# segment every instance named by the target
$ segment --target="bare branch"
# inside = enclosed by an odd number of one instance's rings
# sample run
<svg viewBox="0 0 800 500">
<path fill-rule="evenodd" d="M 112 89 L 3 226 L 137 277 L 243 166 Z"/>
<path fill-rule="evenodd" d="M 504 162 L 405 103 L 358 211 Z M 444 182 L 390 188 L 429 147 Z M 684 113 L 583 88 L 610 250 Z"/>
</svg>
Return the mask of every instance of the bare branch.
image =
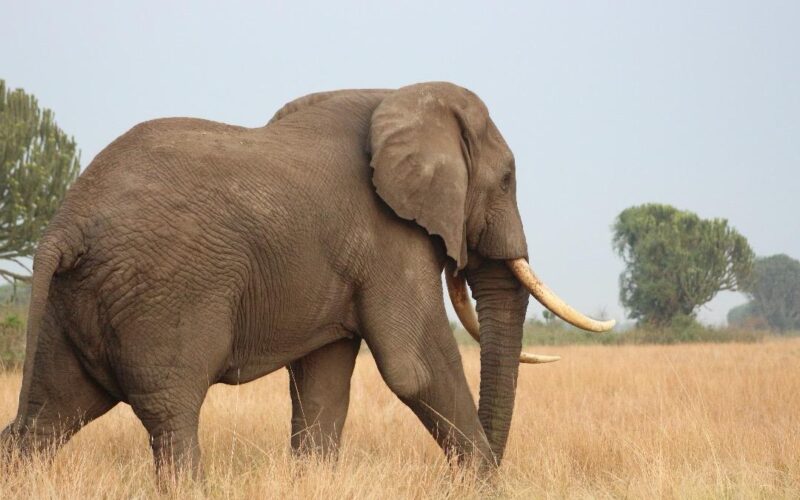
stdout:
<svg viewBox="0 0 800 500">
<path fill-rule="evenodd" d="M 19 281 L 26 283 L 30 283 L 33 277 L 19 274 L 11 272 L 6 270 L 0 269 L 0 276 L 7 279 L 11 278 L 11 279 Z"/>
<path fill-rule="evenodd" d="M 25 264 L 18 259 L 14 257 L 10 258 L 5 259 L 13 262 L 24 269 L 28 274 L 32 274 L 32 270 Z"/>
</svg>

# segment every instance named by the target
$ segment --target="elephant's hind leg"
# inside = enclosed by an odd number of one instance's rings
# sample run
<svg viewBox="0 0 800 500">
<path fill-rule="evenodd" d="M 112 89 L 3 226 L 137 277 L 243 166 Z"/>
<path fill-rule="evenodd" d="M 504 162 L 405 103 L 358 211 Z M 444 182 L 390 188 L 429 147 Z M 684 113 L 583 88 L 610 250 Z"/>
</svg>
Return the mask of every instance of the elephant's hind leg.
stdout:
<svg viewBox="0 0 800 500">
<path fill-rule="evenodd" d="M 141 360 L 134 366 L 126 366 L 125 375 L 126 380 L 124 389 L 129 404 L 148 432 L 160 486 L 165 486 L 184 476 L 189 476 L 193 479 L 201 479 L 202 474 L 198 436 L 199 414 L 210 384 L 205 367 L 179 356 L 170 360 L 143 356 L 147 361 Z"/>
<path fill-rule="evenodd" d="M 144 321 L 120 333 L 120 346 L 115 364 L 122 389 L 133 410 L 148 432 L 160 485 L 164 486 L 182 476 L 189 475 L 193 479 L 202 479 L 198 429 L 200 410 L 209 388 L 218 379 L 229 351 L 229 323 L 222 314 L 215 316 L 216 321 L 210 321 L 195 310 L 174 314 L 183 319 L 173 328 L 156 327 L 168 323 L 164 321 Z"/>
<path fill-rule="evenodd" d="M 350 382 L 361 340 L 357 337 L 352 339 L 343 339 L 319 348 L 289 365 L 290 391 L 292 402 L 292 426 L 291 445 L 294 453 L 300 455 L 317 453 L 324 457 L 336 456 L 349 404 Z"/>
</svg>

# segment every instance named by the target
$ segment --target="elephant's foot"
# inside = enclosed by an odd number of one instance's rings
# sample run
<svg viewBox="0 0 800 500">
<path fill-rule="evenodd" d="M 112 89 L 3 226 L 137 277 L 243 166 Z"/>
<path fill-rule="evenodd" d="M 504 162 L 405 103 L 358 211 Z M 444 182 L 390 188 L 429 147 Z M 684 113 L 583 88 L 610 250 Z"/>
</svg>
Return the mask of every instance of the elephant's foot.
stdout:
<svg viewBox="0 0 800 500">
<path fill-rule="evenodd" d="M 149 434 L 159 489 L 169 489 L 186 480 L 197 481 L 202 480 L 202 475 L 198 434 L 199 414 L 208 386 L 204 383 L 198 383 L 199 378 L 193 374 L 187 373 L 174 378 L 186 383 L 172 385 L 163 379 L 142 377 L 137 379 L 136 383 L 127 388 L 129 402 L 134 412 L 141 421 Z"/>
<path fill-rule="evenodd" d="M 20 467 L 29 462 L 34 455 L 44 462 L 51 462 L 59 448 L 66 442 L 71 434 L 60 427 L 50 427 L 42 426 L 38 428 L 25 426 L 19 427 L 14 423 L 10 423 L 0 434 L 0 472 L 7 474 L 13 473 Z"/>
<path fill-rule="evenodd" d="M 203 482 L 204 477 L 201 465 L 201 456 L 196 434 L 196 428 L 194 431 L 174 432 L 166 432 L 155 437 L 151 437 L 151 442 L 155 463 L 158 488 L 163 492 L 170 490 L 174 491 L 178 484 L 187 481 L 199 483 Z"/>
<path fill-rule="evenodd" d="M 3 429 L 0 433 L 0 472 L 5 474 L 11 472 L 12 464 L 17 463 L 18 462 L 17 457 L 21 449 L 19 439 L 13 428 L 13 422 Z"/>
</svg>

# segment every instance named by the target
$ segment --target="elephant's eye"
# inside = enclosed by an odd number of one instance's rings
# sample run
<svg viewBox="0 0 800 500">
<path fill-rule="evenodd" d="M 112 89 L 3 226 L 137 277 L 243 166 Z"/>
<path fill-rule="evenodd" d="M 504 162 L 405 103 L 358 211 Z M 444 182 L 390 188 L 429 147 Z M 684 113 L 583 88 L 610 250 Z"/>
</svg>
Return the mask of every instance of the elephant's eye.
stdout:
<svg viewBox="0 0 800 500">
<path fill-rule="evenodd" d="M 501 189 L 504 191 L 502 192 L 506 192 L 510 189 L 512 181 L 512 176 L 511 172 L 508 172 L 503 175 L 501 182 Z"/>
</svg>

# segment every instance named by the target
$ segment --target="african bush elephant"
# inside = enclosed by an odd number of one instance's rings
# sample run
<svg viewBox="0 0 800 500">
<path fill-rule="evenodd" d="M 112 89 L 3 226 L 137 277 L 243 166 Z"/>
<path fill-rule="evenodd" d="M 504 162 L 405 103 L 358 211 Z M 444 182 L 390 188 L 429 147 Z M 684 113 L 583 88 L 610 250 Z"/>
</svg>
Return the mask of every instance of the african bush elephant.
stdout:
<svg viewBox="0 0 800 500">
<path fill-rule="evenodd" d="M 386 384 L 416 414 L 447 454 L 489 466 L 502 460 L 512 414 L 528 290 L 555 313 L 582 328 L 603 332 L 614 324 L 583 317 L 548 291 L 528 269 L 525 237 L 517 207 L 514 158 L 479 97 L 450 83 L 424 83 L 393 90 L 348 90 L 312 94 L 285 105 L 266 126 L 252 129 L 189 118 L 158 119 L 137 125 L 103 150 L 74 184 L 36 250 L 26 356 L 17 417 L 3 432 L 4 442 L 25 452 L 61 442 L 121 401 L 129 404 L 147 429 L 159 471 L 172 471 L 177 463 L 199 474 L 198 414 L 211 383 L 242 384 L 288 365 L 291 374 L 292 446 L 298 453 L 335 450 L 347 411 L 350 378 L 362 338 L 367 343 Z M 441 277 L 445 265 L 451 293 L 463 322 L 480 339 L 481 381 L 478 409 L 471 396 L 444 308 Z M 477 302 L 479 322 L 466 295 L 466 279 Z"/>
</svg>

